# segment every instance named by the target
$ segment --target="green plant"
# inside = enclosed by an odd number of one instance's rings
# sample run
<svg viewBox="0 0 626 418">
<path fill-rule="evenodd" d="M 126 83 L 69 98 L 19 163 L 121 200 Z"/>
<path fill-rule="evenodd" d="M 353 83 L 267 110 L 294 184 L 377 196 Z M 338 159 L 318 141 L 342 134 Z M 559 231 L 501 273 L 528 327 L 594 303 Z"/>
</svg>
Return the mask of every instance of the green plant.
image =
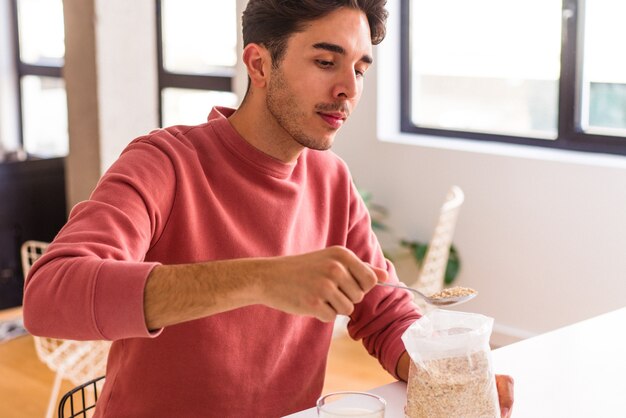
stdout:
<svg viewBox="0 0 626 418">
<path fill-rule="evenodd" d="M 363 190 L 358 190 L 370 213 L 371 225 L 374 230 L 390 232 L 390 228 L 383 222 L 388 215 L 388 211 L 385 207 L 373 202 L 371 193 Z M 428 243 L 421 242 L 417 240 L 398 239 L 394 238 L 401 247 L 407 248 L 415 261 L 418 267 L 421 267 L 428 249 Z M 458 251 L 453 244 L 450 247 L 444 278 L 444 283 L 448 285 L 452 284 L 460 272 L 461 264 L 461 260 Z M 393 262 L 393 256 L 387 251 L 383 250 L 386 257 Z"/>
</svg>

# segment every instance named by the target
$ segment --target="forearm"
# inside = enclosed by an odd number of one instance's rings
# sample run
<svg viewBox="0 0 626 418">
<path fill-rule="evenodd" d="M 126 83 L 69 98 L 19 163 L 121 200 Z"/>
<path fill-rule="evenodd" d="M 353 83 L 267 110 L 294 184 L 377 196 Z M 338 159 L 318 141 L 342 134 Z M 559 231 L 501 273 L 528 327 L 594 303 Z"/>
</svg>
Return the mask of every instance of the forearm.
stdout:
<svg viewBox="0 0 626 418">
<path fill-rule="evenodd" d="M 144 292 L 144 310 L 147 329 L 155 329 L 232 310 L 259 302 L 259 283 L 264 272 L 266 261 L 259 259 L 243 259 L 218 261 L 194 264 L 170 265 L 156 266 L 149 275 Z"/>
<path fill-rule="evenodd" d="M 158 266 L 151 271 L 144 290 L 144 315 L 148 329 L 155 329 L 219 313 L 254 304 L 262 304 L 292 314 L 312 316 L 326 322 L 334 321 L 337 314 L 349 315 L 354 309 L 354 304 L 361 302 L 365 294 L 374 287 L 378 280 L 387 280 L 386 271 L 369 266 L 360 261 L 353 253 L 341 247 L 331 247 L 317 252 L 291 256 L 228 260 L 194 264 Z"/>
</svg>

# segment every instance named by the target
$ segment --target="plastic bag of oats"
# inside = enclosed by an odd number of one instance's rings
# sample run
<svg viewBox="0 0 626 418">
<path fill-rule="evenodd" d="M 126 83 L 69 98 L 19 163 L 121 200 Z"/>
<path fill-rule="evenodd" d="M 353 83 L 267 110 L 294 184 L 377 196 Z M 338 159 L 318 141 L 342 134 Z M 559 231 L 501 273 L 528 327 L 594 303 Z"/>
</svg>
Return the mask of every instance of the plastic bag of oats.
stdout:
<svg viewBox="0 0 626 418">
<path fill-rule="evenodd" d="M 434 310 L 425 315 L 410 326 L 403 335 L 402 339 L 411 359 L 407 391 L 407 403 L 405 407 L 406 418 L 500 418 L 500 413 L 495 378 L 492 366 L 489 342 L 494 319 L 478 314 L 441 310 Z"/>
</svg>

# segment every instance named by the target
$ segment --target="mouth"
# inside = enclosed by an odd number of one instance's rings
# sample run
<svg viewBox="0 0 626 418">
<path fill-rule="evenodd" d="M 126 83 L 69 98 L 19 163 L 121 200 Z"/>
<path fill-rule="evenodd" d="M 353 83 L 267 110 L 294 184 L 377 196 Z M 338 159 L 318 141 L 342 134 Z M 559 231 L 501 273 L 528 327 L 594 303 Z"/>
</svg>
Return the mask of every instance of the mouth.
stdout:
<svg viewBox="0 0 626 418">
<path fill-rule="evenodd" d="M 346 114 L 338 112 L 316 112 L 331 128 L 335 129 L 339 129 L 343 124 L 347 118 Z"/>
</svg>

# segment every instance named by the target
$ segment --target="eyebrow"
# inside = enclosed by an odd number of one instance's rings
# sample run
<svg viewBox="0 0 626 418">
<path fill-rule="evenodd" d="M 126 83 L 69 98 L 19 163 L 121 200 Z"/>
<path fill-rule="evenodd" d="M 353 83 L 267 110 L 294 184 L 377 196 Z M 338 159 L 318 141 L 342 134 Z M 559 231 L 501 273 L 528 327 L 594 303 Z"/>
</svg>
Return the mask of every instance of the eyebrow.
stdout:
<svg viewBox="0 0 626 418">
<path fill-rule="evenodd" d="M 325 42 L 321 42 L 313 45 L 313 48 L 325 50 L 343 55 L 346 53 L 345 49 L 339 45 Z M 366 54 L 361 57 L 360 61 L 362 61 L 368 64 L 373 64 L 373 58 Z"/>
</svg>

